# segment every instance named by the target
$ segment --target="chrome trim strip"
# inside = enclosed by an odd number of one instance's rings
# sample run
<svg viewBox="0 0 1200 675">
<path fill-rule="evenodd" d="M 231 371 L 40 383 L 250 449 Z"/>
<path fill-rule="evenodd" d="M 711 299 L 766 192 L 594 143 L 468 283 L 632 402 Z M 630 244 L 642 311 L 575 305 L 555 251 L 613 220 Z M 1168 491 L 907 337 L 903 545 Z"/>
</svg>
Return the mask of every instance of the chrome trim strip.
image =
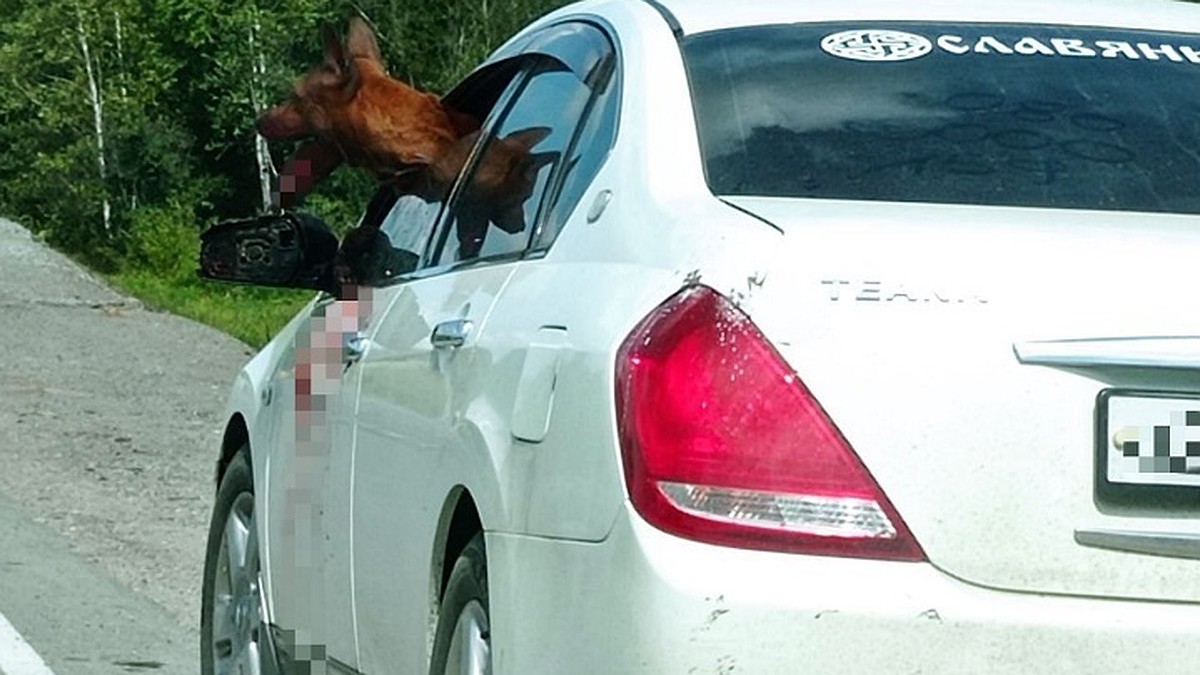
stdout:
<svg viewBox="0 0 1200 675">
<path fill-rule="evenodd" d="M 1074 532 L 1074 539 L 1078 544 L 1091 547 L 1170 557 L 1192 559 L 1200 559 L 1200 534 L 1098 529 L 1079 529 Z"/>
<path fill-rule="evenodd" d="M 1113 366 L 1184 369 L 1200 368 L 1200 336 L 1175 336 L 1159 337 L 1144 337 L 1076 339 L 1017 342 L 1013 344 L 1014 353 L 1020 364 L 1077 367 L 1096 367 Z"/>
</svg>

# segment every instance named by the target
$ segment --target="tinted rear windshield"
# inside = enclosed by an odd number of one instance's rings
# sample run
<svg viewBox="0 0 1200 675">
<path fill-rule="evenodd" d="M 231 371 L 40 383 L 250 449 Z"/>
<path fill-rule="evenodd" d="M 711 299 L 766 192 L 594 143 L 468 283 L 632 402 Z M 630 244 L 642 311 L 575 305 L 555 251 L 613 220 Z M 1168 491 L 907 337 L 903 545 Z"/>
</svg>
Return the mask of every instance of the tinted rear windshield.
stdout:
<svg viewBox="0 0 1200 675">
<path fill-rule="evenodd" d="M 986 24 L 826 23 L 734 29 L 691 36 L 683 42 L 709 185 L 714 194 L 955 203 L 1164 212 L 1200 213 L 1200 37 L 1183 34 L 1085 28 Z"/>
</svg>

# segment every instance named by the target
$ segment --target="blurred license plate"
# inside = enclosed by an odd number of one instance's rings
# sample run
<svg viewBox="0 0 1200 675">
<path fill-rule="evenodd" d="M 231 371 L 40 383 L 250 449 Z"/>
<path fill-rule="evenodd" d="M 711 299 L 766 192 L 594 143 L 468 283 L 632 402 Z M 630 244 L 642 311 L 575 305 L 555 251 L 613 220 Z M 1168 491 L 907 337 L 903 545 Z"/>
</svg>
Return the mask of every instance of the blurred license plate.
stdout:
<svg viewBox="0 0 1200 675">
<path fill-rule="evenodd" d="M 1098 458 L 1103 476 L 1110 485 L 1200 487 L 1200 399 L 1153 393 L 1129 392 L 1110 392 L 1101 396 L 1100 418 L 1103 422 L 1104 436 L 1097 444 L 1103 451 Z"/>
</svg>

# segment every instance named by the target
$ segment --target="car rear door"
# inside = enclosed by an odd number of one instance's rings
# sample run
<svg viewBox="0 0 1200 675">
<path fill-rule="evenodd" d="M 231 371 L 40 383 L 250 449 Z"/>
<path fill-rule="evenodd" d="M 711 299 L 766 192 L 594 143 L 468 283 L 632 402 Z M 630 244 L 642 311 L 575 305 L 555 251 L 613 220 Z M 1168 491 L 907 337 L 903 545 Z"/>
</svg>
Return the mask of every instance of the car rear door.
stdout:
<svg viewBox="0 0 1200 675">
<path fill-rule="evenodd" d="M 424 672 L 432 595 L 441 590 L 433 578 L 440 562 L 436 540 L 443 507 L 460 488 L 470 488 L 479 499 L 496 500 L 495 464 L 511 442 L 507 410 L 493 410 L 480 393 L 498 384 L 492 381 L 499 365 L 518 355 L 489 349 L 486 337 L 493 307 L 523 259 L 554 238 L 540 226 L 548 195 L 556 191 L 581 119 L 595 102 L 592 92 L 576 69 L 552 55 L 564 45 L 576 44 L 580 25 L 567 23 L 546 30 L 532 52 L 515 58 L 521 65 L 489 117 L 484 138 L 453 192 L 423 261 L 425 267 L 395 287 L 376 291 L 392 296 L 360 363 L 361 387 L 357 413 L 353 501 L 355 597 L 363 669 Z M 492 182 L 496 157 L 517 149 L 508 177 L 512 180 L 497 192 Z M 499 504 L 480 504 L 481 513 L 495 513 Z"/>
</svg>

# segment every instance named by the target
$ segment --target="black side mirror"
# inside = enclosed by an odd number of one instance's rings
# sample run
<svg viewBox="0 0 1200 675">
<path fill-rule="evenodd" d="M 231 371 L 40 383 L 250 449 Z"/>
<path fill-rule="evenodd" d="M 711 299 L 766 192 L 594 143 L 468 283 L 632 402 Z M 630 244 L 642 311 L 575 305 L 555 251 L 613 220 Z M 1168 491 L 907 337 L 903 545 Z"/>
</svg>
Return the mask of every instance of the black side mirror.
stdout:
<svg viewBox="0 0 1200 675">
<path fill-rule="evenodd" d="M 202 278 L 248 284 L 329 291 L 335 291 L 332 269 L 339 245 L 338 237 L 324 222 L 314 216 L 297 213 L 280 213 L 218 223 L 202 234 L 198 274 Z"/>
</svg>

